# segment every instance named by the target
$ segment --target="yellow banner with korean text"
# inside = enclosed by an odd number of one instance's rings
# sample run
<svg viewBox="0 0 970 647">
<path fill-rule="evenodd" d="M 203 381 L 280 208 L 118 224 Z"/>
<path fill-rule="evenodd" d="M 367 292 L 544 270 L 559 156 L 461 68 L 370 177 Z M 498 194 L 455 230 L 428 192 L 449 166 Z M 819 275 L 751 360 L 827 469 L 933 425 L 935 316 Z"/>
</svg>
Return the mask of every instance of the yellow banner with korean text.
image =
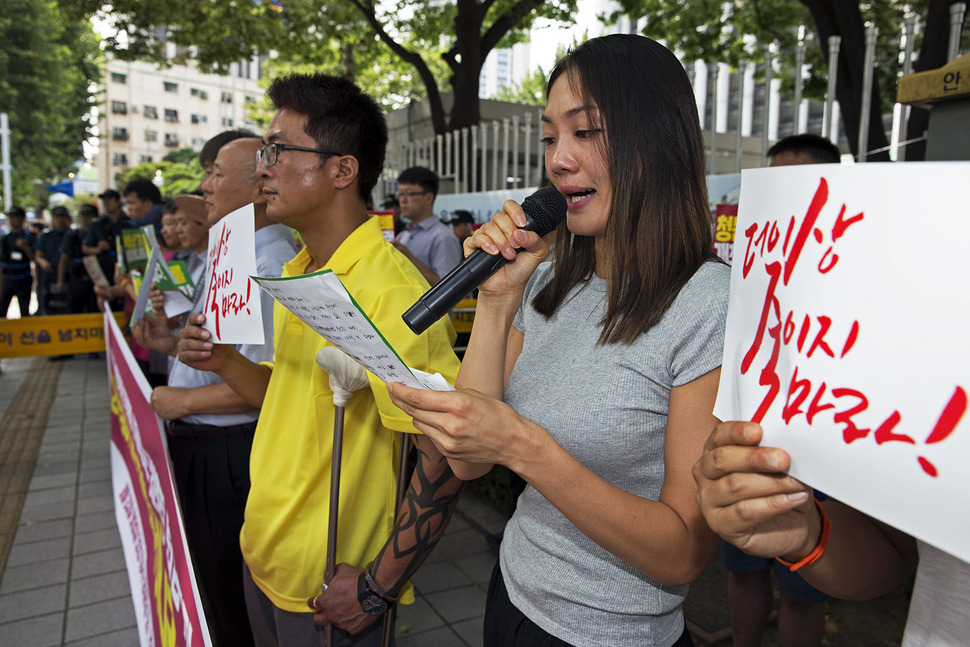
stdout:
<svg viewBox="0 0 970 647">
<path fill-rule="evenodd" d="M 0 319 L 0 358 L 64 355 L 79 353 L 100 352 L 105 351 L 105 341 L 102 313 L 88 313 L 86 314 L 61 315 L 12 319 Z M 118 312 L 113 314 L 120 327 L 124 325 L 124 313 Z"/>
</svg>

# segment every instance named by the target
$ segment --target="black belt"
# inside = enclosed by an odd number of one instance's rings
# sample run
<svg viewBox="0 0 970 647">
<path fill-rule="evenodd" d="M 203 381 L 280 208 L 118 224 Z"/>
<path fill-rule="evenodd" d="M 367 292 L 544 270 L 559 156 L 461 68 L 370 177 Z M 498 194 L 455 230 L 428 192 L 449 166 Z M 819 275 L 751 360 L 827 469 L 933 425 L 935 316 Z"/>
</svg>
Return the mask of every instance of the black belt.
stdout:
<svg viewBox="0 0 970 647">
<path fill-rule="evenodd" d="M 235 435 L 252 435 L 257 425 L 256 421 L 247 424 L 222 426 L 188 423 L 177 421 L 169 421 L 166 425 L 167 431 L 169 435 L 177 437 L 212 438 L 223 438 Z"/>
</svg>

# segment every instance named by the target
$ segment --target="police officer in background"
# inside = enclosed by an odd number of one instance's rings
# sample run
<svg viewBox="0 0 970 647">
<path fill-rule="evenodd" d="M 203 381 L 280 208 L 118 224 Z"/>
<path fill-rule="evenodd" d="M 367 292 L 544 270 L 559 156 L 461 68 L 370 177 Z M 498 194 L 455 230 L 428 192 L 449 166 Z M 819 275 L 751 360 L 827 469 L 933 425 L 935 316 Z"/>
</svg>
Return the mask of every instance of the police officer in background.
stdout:
<svg viewBox="0 0 970 647">
<path fill-rule="evenodd" d="M 63 240 L 70 229 L 72 222 L 70 214 L 66 207 L 60 205 L 53 208 L 52 213 L 52 228 L 41 234 L 37 242 L 35 252 L 35 265 L 37 272 L 37 279 L 36 288 L 38 305 L 36 315 L 45 315 L 66 314 L 67 310 L 66 298 L 57 286 L 59 258 Z"/>
<path fill-rule="evenodd" d="M 31 263 L 34 259 L 34 249 L 37 238 L 25 228 L 26 214 L 25 209 L 14 205 L 6 214 L 9 231 L 0 238 L 0 318 L 7 318 L 7 312 L 13 297 L 17 298 L 22 319 L 28 316 L 32 284 Z"/>
<path fill-rule="evenodd" d="M 78 212 L 79 227 L 69 230 L 64 237 L 60 250 L 57 284 L 58 291 L 67 293 L 68 313 L 74 314 L 98 312 L 97 301 L 92 281 L 83 264 L 84 253 L 82 247 L 88 231 L 97 216 L 97 208 L 91 204 L 82 204 Z"/>
</svg>

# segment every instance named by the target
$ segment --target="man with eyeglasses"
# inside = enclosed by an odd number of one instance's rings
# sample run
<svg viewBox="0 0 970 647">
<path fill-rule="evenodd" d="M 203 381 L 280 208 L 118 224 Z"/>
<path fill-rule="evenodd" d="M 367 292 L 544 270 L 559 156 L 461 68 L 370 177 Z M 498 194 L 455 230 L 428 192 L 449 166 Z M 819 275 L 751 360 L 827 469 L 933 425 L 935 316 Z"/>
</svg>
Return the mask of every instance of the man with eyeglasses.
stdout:
<svg viewBox="0 0 970 647">
<path fill-rule="evenodd" d="M 410 167 L 398 176 L 398 197 L 402 216 L 408 221 L 408 225 L 398 237 L 395 246 L 412 261 L 430 285 L 434 285 L 463 259 L 463 252 L 461 244 L 443 223 L 434 214 L 433 207 L 439 185 L 438 177 L 432 170 L 422 167 Z"/>
<path fill-rule="evenodd" d="M 411 418 L 392 405 L 385 383 L 370 374 L 369 387 L 355 393 L 347 405 L 341 479 L 336 575 L 321 588 L 326 561 L 332 430 L 335 411 L 328 375 L 315 363 L 316 353 L 329 343 L 280 305 L 275 304 L 275 352 L 273 361 L 256 365 L 230 348 L 206 341 L 202 314 L 193 314 L 179 341 L 180 360 L 196 368 L 212 370 L 261 411 L 250 458 L 251 488 L 240 538 L 250 621 L 258 645 L 322 645 L 325 624 L 334 624 L 334 645 L 375 646 L 382 644 L 380 618 L 392 604 L 414 600 L 409 580 L 443 534 L 462 486 L 432 442 L 414 429 Z M 384 239 L 377 220 L 368 215 L 365 203 L 382 170 L 387 138 L 386 124 L 377 104 L 346 79 L 317 74 L 277 78 L 267 92 L 277 109 L 266 134 L 258 165 L 269 217 L 298 231 L 307 245 L 284 269 L 284 277 L 331 269 L 405 362 L 421 370 L 440 373 L 452 382 L 459 365 L 451 346 L 456 336 L 447 317 L 418 337 L 407 328 L 400 316 L 428 287 L 418 271 Z M 402 512 L 394 519 L 394 496 L 400 433 L 408 433 L 418 448 L 418 459 Z"/>
<path fill-rule="evenodd" d="M 199 584 L 209 630 L 216 644 L 243 647 L 254 645 L 246 614 L 239 535 L 250 485 L 248 461 L 260 411 L 210 371 L 197 370 L 177 360 L 169 372 L 168 385 L 154 388 L 149 399 L 152 409 L 165 420 L 169 450 L 187 538 Z M 185 195 L 176 197 L 180 230 L 196 243 L 194 261 L 203 265 L 196 275 L 196 288 L 192 312 L 202 311 L 205 300 L 204 281 L 207 233 L 201 235 L 237 208 L 253 203 L 257 270 L 260 276 L 280 277 L 283 265 L 296 253 L 295 241 L 289 229 L 268 219 L 255 155 L 262 145 L 257 137 L 237 132 L 218 136 L 220 146 L 200 186 L 204 197 Z M 170 334 L 164 312 L 164 294 L 153 289 L 152 298 L 156 316 L 145 318 L 132 329 L 139 343 L 160 352 L 176 352 L 177 339 Z M 271 361 L 273 354 L 273 298 L 260 290 L 265 344 L 234 344 L 233 349 L 251 362 Z"/>
</svg>

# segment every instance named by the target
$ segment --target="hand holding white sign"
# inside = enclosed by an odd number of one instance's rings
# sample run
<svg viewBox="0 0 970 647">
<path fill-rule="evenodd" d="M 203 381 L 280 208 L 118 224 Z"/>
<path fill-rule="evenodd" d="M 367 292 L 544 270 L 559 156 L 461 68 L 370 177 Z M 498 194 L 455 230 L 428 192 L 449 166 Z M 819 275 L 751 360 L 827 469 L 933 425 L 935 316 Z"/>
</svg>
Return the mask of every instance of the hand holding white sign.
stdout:
<svg viewBox="0 0 970 647">
<path fill-rule="evenodd" d="M 744 171 L 721 381 L 715 415 L 724 420 L 752 420 L 764 426 L 764 445 L 785 449 L 791 457 L 790 474 L 861 510 L 970 561 L 970 519 L 964 494 L 970 481 L 963 464 L 970 453 L 970 436 L 960 431 L 966 408 L 970 347 L 964 330 L 970 309 L 970 293 L 962 286 L 962 245 L 970 236 L 970 225 L 958 191 L 953 190 L 970 171 L 970 165 L 959 163 L 928 163 L 916 165 L 804 166 Z"/>
<path fill-rule="evenodd" d="M 206 318 L 204 326 L 212 335 L 211 341 L 217 343 L 246 344 L 265 344 L 262 322 L 262 313 L 258 290 L 249 277 L 256 274 L 254 211 L 253 205 L 249 204 L 229 214 L 210 229 L 208 243 L 208 262 L 206 267 L 204 313 Z"/>
</svg>

